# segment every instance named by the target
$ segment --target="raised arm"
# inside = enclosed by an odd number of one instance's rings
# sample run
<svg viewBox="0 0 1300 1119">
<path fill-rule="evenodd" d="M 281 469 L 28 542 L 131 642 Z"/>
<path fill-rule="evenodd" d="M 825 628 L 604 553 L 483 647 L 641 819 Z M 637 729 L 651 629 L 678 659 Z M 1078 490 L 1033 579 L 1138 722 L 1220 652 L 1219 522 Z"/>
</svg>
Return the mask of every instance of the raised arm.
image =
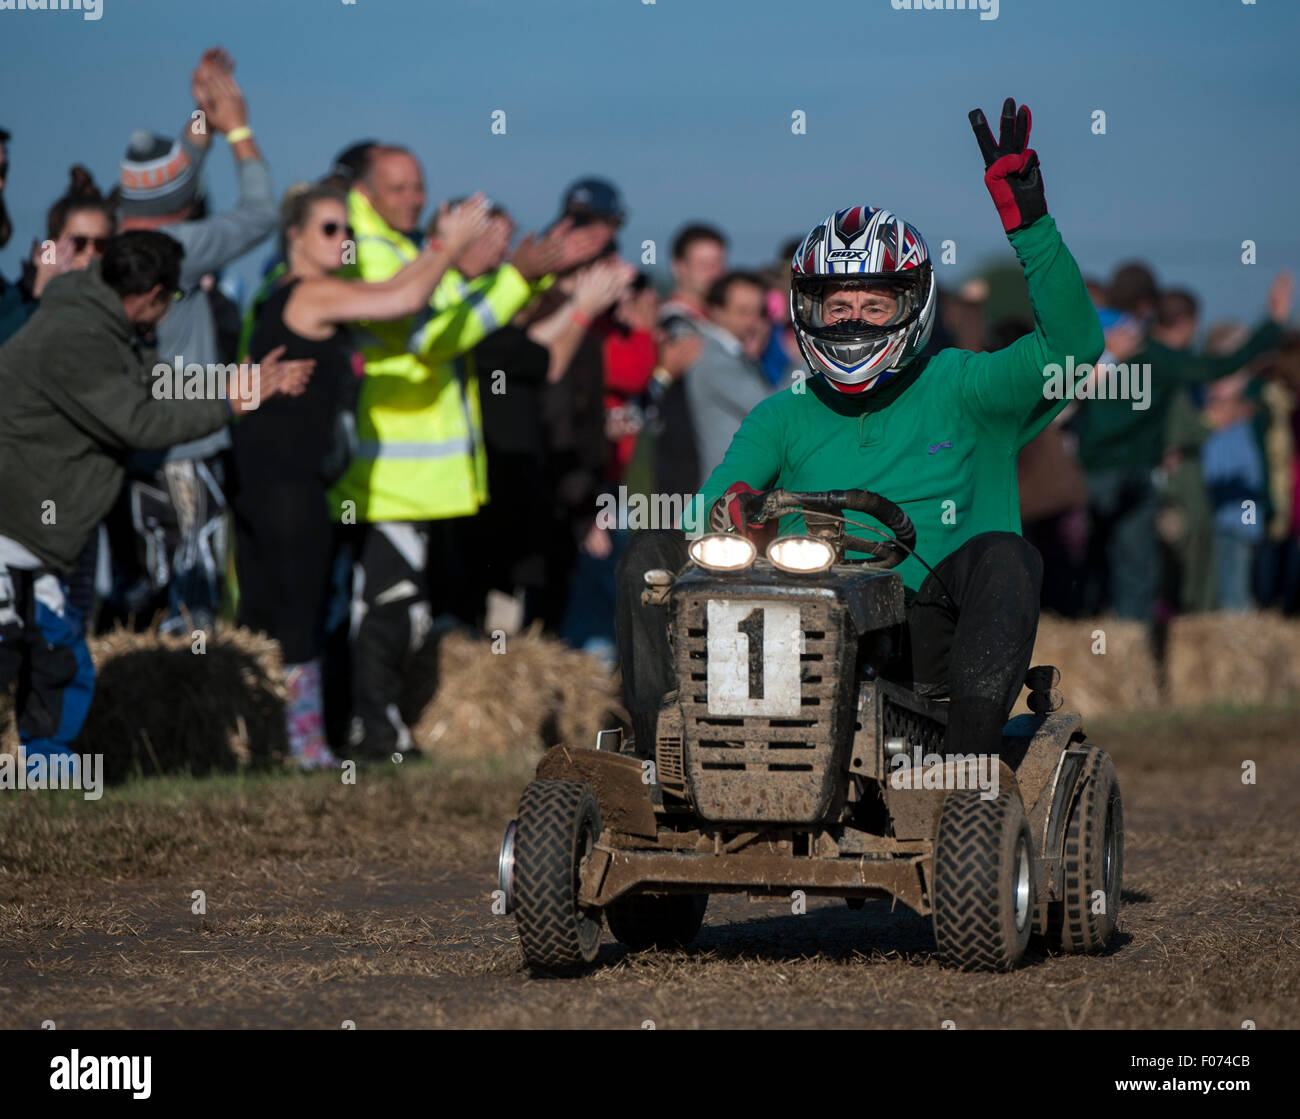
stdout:
<svg viewBox="0 0 1300 1119">
<path fill-rule="evenodd" d="M 196 72 L 193 84 L 200 108 L 204 113 L 208 129 L 227 136 L 236 162 L 240 197 L 234 209 L 196 221 L 184 222 L 168 227 L 167 232 L 182 244 L 186 252 L 182 264 L 181 287 L 192 287 L 202 275 L 217 270 L 248 252 L 272 232 L 278 219 L 269 170 L 248 128 L 248 112 L 243 93 L 233 76 L 233 63 L 222 51 L 208 51 Z M 194 141 L 192 128 L 187 140 Z"/>
<path fill-rule="evenodd" d="M 446 360 L 472 349 L 484 337 L 509 321 L 536 294 L 550 285 L 556 274 L 588 261 L 609 237 L 598 225 L 574 229 L 564 220 L 541 238 L 530 235 L 522 240 L 507 264 L 467 285 L 463 299 L 449 306 L 430 308 L 423 321 L 417 321 L 408 345 L 409 351 L 434 360 Z"/>
<path fill-rule="evenodd" d="M 1262 354 L 1276 348 L 1282 337 L 1282 329 L 1288 320 L 1292 304 L 1293 280 L 1289 273 L 1283 271 L 1276 275 L 1270 287 L 1268 302 L 1269 318 L 1258 325 L 1242 345 L 1230 353 L 1214 356 L 1203 354 L 1180 353 L 1175 368 L 1180 381 L 1185 384 L 1196 384 L 1216 380 L 1234 373 Z"/>
<path fill-rule="evenodd" d="M 547 347 L 550 357 L 547 380 L 552 383 L 560 379 L 566 372 L 593 321 L 617 300 L 635 277 L 635 269 L 628 263 L 615 259 L 591 263 L 576 276 L 572 296 L 551 315 L 529 329 L 529 337 L 535 342 Z"/>
<path fill-rule="evenodd" d="M 427 247 L 389 279 L 377 282 L 328 276 L 301 281 L 291 295 L 285 313 L 294 328 L 310 334 L 328 324 L 356 321 L 388 321 L 413 315 L 428 305 L 438 285 L 454 261 L 474 239 L 482 235 L 489 223 L 486 198 L 480 192 L 440 217 L 440 237 L 437 248 Z"/>
<path fill-rule="evenodd" d="M 1068 402 L 1046 393 L 1051 365 L 1093 364 L 1105 348 L 1100 323 L 1077 266 L 1046 209 L 1043 183 L 1036 152 L 1027 147 L 1031 124 L 1030 110 L 1008 98 L 1003 107 L 999 142 L 995 143 L 982 111 L 971 111 L 970 121 L 986 165 L 985 182 L 1024 270 L 1034 315 L 1034 331 L 1000 351 L 969 355 L 958 383 L 973 413 L 1020 420 L 1022 440 L 1026 441 Z"/>
</svg>

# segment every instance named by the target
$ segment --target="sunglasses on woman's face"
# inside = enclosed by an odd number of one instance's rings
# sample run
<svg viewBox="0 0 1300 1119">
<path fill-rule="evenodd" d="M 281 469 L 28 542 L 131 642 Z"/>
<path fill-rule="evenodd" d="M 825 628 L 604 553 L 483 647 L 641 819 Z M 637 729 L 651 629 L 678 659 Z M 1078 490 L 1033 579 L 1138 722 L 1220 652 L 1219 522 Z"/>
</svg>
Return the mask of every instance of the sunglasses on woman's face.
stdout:
<svg viewBox="0 0 1300 1119">
<path fill-rule="evenodd" d="M 94 250 L 101 255 L 106 252 L 109 241 L 109 237 L 95 237 L 80 235 L 74 235 L 70 239 L 75 253 L 79 254 L 85 251 L 88 246 L 93 246 Z"/>
<path fill-rule="evenodd" d="M 9 171 L 9 162 L 6 160 L 0 163 L 0 179 L 6 179 Z"/>
<path fill-rule="evenodd" d="M 353 230 L 350 226 L 331 221 L 321 223 L 320 230 L 326 237 L 333 237 L 337 235 L 341 232 L 350 240 L 353 236 Z"/>
</svg>

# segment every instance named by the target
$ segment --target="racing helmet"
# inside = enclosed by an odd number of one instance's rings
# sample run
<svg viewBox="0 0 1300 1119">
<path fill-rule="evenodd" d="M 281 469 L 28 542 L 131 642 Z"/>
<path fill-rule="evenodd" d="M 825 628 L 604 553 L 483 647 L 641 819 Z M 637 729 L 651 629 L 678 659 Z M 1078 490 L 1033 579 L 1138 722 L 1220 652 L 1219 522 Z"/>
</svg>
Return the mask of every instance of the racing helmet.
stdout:
<svg viewBox="0 0 1300 1119">
<path fill-rule="evenodd" d="M 930 338 L 935 316 L 936 286 L 927 247 L 919 232 L 887 210 L 861 204 L 838 210 L 809 232 L 792 257 L 791 320 L 801 352 L 811 371 L 823 375 L 835 389 L 847 393 L 864 393 L 879 389 L 922 351 Z M 876 325 L 854 318 L 827 323 L 822 312 L 826 299 L 846 286 L 885 287 L 897 300 L 897 308 L 886 322 Z"/>
</svg>

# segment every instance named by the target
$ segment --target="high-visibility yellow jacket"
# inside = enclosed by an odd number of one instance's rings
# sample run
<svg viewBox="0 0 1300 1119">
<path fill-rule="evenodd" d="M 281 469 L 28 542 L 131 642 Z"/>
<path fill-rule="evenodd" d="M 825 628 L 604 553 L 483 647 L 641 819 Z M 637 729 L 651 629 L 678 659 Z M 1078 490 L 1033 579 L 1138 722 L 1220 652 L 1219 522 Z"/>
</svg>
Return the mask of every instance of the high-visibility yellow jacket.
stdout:
<svg viewBox="0 0 1300 1119">
<path fill-rule="evenodd" d="M 474 514 L 488 499 L 486 463 L 477 381 L 468 351 L 488 334 L 507 323 L 550 278 L 531 286 L 509 263 L 471 282 L 449 270 L 425 310 L 401 320 L 354 324 L 355 338 L 366 364 L 357 413 L 357 453 L 345 475 L 330 493 L 335 520 L 366 522 L 437 519 Z M 341 274 L 371 281 L 386 281 L 419 254 L 413 241 L 388 226 L 361 194 L 354 190 L 348 196 L 349 219 L 356 239 L 356 259 Z"/>
</svg>

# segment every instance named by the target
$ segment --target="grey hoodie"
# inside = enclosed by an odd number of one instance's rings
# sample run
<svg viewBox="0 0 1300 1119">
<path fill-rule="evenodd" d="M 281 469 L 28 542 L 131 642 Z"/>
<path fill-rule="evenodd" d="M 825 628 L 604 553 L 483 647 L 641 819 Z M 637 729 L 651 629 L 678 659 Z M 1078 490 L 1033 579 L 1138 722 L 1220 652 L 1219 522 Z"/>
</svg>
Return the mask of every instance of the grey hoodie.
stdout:
<svg viewBox="0 0 1300 1119">
<path fill-rule="evenodd" d="M 166 226 L 159 229 L 179 242 L 185 250 L 180 279 L 182 298 L 172 306 L 157 331 L 159 361 L 170 364 L 179 356 L 183 363 L 214 364 L 222 359 L 217 350 L 214 324 L 207 294 L 197 286 L 203 275 L 222 269 L 255 247 L 276 228 L 278 217 L 268 166 L 261 158 L 238 161 L 236 170 L 239 184 L 239 201 L 233 209 L 198 220 Z M 208 457 L 230 446 L 228 432 L 224 429 L 208 439 L 171 448 L 165 457 L 170 460 Z M 254 361 L 264 355 L 252 355 Z"/>
<path fill-rule="evenodd" d="M 773 391 L 757 366 L 743 355 L 740 342 L 722 328 L 710 322 L 696 324 L 704 339 L 700 356 L 684 377 L 685 390 L 698 451 L 701 484 L 722 461 L 737 430 L 750 411 Z"/>
<path fill-rule="evenodd" d="M 52 568 L 70 572 L 89 535 L 110 510 L 121 488 L 126 455 L 133 449 L 161 449 L 223 429 L 231 411 L 224 400 L 158 400 L 151 393 L 154 352 L 138 348 L 137 334 L 125 315 L 120 297 L 103 281 L 96 262 L 87 270 L 58 276 L 48 284 L 36 314 L 0 350 L 0 535 L 20 542 Z"/>
</svg>

